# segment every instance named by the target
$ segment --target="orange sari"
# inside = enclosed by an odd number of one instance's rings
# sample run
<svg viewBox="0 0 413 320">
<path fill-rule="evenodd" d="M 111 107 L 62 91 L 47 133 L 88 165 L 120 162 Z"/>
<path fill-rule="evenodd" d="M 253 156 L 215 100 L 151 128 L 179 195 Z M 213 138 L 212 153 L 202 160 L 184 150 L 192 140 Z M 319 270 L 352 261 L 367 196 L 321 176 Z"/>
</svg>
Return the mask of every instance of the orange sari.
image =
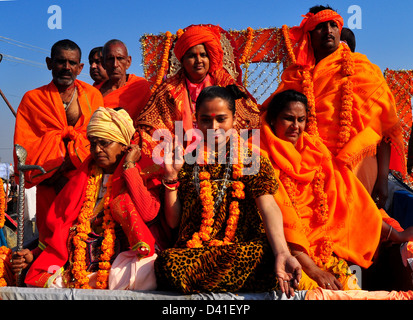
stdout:
<svg viewBox="0 0 413 320">
<path fill-rule="evenodd" d="M 353 62 L 354 74 L 348 77 L 342 75 L 342 67 L 344 56 L 345 44 L 341 43 L 336 51 L 320 61 L 317 65 L 310 67 L 309 71 L 311 75 L 314 88 L 315 111 L 318 133 L 324 143 L 337 159 L 353 168 L 364 158 L 369 155 L 375 155 L 377 146 L 383 137 L 390 141 L 394 150 L 390 164 L 390 169 L 400 170 L 405 174 L 404 148 L 400 123 L 396 111 L 394 98 L 379 68 L 368 60 L 366 56 L 359 53 L 349 53 Z M 350 130 L 350 136 L 348 142 L 342 147 L 337 146 L 340 127 L 340 117 L 342 105 L 342 87 L 347 77 L 353 82 L 353 88 Z M 276 91 L 262 104 L 264 110 L 275 94 L 288 89 L 293 89 L 303 93 L 303 67 L 296 64 L 287 68 L 282 75 L 282 81 Z"/>
<path fill-rule="evenodd" d="M 86 131 L 89 120 L 93 113 L 98 107 L 103 105 L 103 98 L 99 91 L 92 86 L 79 80 L 74 80 L 78 91 L 78 100 L 81 110 L 81 116 L 75 126 L 68 126 L 65 110 L 57 88 L 53 82 L 39 88 L 30 91 L 25 94 L 18 108 L 15 127 L 14 144 L 18 144 L 25 148 L 27 152 L 26 164 L 43 166 L 47 173 L 43 175 L 37 170 L 25 172 L 25 187 L 29 188 L 38 185 L 36 205 L 36 218 L 41 242 L 45 215 L 56 195 L 54 188 L 39 184 L 53 175 L 63 163 L 66 157 L 69 157 L 73 165 L 78 169 L 89 154 L 89 143 L 86 137 Z M 17 158 L 14 151 L 14 158 L 16 177 L 18 177 Z M 74 170 L 65 173 L 68 178 L 73 174 Z"/>
<path fill-rule="evenodd" d="M 111 108 L 116 108 L 120 107 L 124 109 L 128 112 L 132 119 L 136 119 L 148 101 L 151 95 L 150 86 L 147 80 L 141 77 L 139 77 L 133 74 L 128 74 L 128 80 L 123 87 L 111 92 L 104 97 L 104 106 Z"/>
<path fill-rule="evenodd" d="M 379 243 L 383 217 L 368 193 L 352 172 L 346 167 L 335 162 L 326 146 L 318 139 L 305 133 L 300 138 L 295 148 L 292 143 L 280 139 L 275 136 L 267 122 L 262 117 L 261 142 L 262 153 L 268 156 L 274 167 L 279 185 L 279 189 L 275 198 L 283 214 L 285 235 L 287 242 L 300 246 L 319 266 L 330 261 L 333 254 L 340 259 L 346 260 L 365 268 L 370 266 Z M 326 214 L 320 223 L 317 213 L 323 203 L 326 209 Z M 317 198 L 323 193 L 326 201 L 322 202 Z M 323 179 L 324 186 L 317 186 Z M 319 172 L 323 172 L 324 176 L 320 178 Z"/>
</svg>

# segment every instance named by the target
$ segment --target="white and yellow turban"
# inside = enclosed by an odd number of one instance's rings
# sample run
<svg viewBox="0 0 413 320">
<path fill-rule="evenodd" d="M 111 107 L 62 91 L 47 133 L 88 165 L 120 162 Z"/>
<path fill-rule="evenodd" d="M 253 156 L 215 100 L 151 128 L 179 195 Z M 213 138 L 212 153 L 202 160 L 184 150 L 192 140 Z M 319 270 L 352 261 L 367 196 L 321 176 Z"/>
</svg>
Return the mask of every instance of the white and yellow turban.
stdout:
<svg viewBox="0 0 413 320">
<path fill-rule="evenodd" d="M 120 143 L 124 145 L 129 145 L 132 137 L 135 132 L 135 129 L 133 125 L 133 121 L 129 115 L 124 109 L 116 110 L 109 108 L 99 107 L 93 114 L 87 127 L 87 136 L 93 136 Z"/>
</svg>

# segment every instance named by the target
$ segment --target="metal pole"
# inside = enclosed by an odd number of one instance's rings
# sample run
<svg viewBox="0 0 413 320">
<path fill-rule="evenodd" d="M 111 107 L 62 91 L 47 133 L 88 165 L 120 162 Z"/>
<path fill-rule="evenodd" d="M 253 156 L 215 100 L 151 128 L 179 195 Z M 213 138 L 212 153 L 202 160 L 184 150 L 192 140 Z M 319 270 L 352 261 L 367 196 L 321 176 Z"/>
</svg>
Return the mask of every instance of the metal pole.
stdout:
<svg viewBox="0 0 413 320">
<path fill-rule="evenodd" d="M 0 94 L 7 105 L 15 117 L 16 117 L 16 112 L 11 105 L 1 90 L 0 88 Z M 2 60 L 3 56 L 4 55 L 0 54 L 0 63 Z"/>
<path fill-rule="evenodd" d="M 35 165 L 24 165 L 27 157 L 27 151 L 20 145 L 16 144 L 15 147 L 16 155 L 18 160 L 18 164 L 17 168 L 19 172 L 19 186 L 18 203 L 18 207 L 17 240 L 17 251 L 23 250 L 24 228 L 24 218 L 25 196 L 25 182 L 24 171 L 39 170 L 44 173 L 47 173 L 41 166 Z M 16 286 L 22 286 L 22 282 L 21 271 L 16 274 Z"/>
</svg>

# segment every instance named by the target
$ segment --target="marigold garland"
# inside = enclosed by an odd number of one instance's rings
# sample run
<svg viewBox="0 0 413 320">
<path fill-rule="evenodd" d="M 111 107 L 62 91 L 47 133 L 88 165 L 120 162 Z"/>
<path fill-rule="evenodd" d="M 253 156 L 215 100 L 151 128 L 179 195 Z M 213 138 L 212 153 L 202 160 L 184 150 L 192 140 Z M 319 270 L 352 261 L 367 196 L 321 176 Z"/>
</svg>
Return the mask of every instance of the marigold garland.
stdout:
<svg viewBox="0 0 413 320">
<path fill-rule="evenodd" d="M 295 64 L 296 62 L 296 60 L 295 55 L 293 50 L 291 41 L 289 35 L 289 28 L 287 25 L 283 25 L 282 27 L 282 31 L 284 38 L 285 43 L 288 54 L 288 58 L 290 59 L 290 64 Z"/>
<path fill-rule="evenodd" d="M 172 42 L 172 36 L 171 32 L 167 31 L 165 34 L 166 39 L 164 45 L 164 49 L 161 62 L 161 66 L 157 74 L 157 77 L 154 85 L 151 89 L 153 93 L 160 84 L 161 84 L 166 71 L 167 65 L 168 67 L 169 62 L 168 57 L 169 59 L 169 52 L 171 48 Z"/>
<path fill-rule="evenodd" d="M 317 203 L 313 211 L 314 221 L 322 226 L 327 222 L 329 217 L 328 213 L 327 195 L 324 191 L 325 179 L 325 175 L 320 168 L 316 173 L 312 183 L 312 187 L 314 195 L 314 202 Z M 315 262 L 320 267 L 328 261 L 333 252 L 333 246 L 334 244 L 329 236 L 325 236 L 315 250 L 310 254 Z M 280 179 L 296 212 L 300 217 L 300 212 L 297 205 L 297 197 L 300 193 L 296 185 L 290 177 L 285 173 L 283 171 L 280 175 Z M 306 233 L 312 230 L 306 227 L 305 233 Z"/>
<path fill-rule="evenodd" d="M 5 246 L 1 246 L 0 249 L 0 257 L 1 255 L 5 255 L 5 256 L 4 260 L 0 258 L 0 287 L 5 287 L 8 285 L 6 280 L 5 277 L 5 268 L 4 261 L 10 261 L 11 259 L 12 254 L 12 250 L 9 248 Z"/>
<path fill-rule="evenodd" d="M 240 213 L 238 201 L 235 200 L 230 203 L 229 210 L 229 214 L 223 240 L 211 239 L 210 236 L 213 230 L 212 226 L 214 223 L 214 202 L 212 186 L 209 172 L 204 171 L 199 173 L 200 185 L 200 197 L 202 205 L 202 220 L 199 232 L 195 232 L 190 240 L 187 241 L 187 248 L 195 248 L 202 247 L 204 242 L 211 240 L 209 246 L 217 246 L 231 244 L 234 240 Z M 232 178 L 238 181 L 233 181 L 232 186 L 232 197 L 239 199 L 245 199 L 245 194 L 244 190 L 245 186 L 241 181 L 237 180 L 242 176 L 243 162 L 242 158 L 240 155 L 240 144 L 238 144 L 238 155 L 236 163 L 232 164 Z"/>
<path fill-rule="evenodd" d="M 351 80 L 350 76 L 354 75 L 354 62 L 352 58 L 350 49 L 346 46 L 344 46 L 343 56 L 342 71 L 342 75 L 345 81 L 342 86 L 342 104 L 340 114 L 340 118 L 339 122 L 340 126 L 340 130 L 338 136 L 339 139 L 336 146 L 340 149 L 350 140 L 351 132 L 351 125 L 353 120 L 352 116 L 353 102 L 353 83 Z"/>
<path fill-rule="evenodd" d="M 0 177 L 1 188 L 0 186 L 0 228 L 1 230 L 4 226 L 5 222 L 6 199 L 6 196 L 3 185 L 3 181 Z"/>
<path fill-rule="evenodd" d="M 312 186 L 314 197 L 314 202 L 317 203 L 314 210 L 315 221 L 321 225 L 325 224 L 328 220 L 328 210 L 327 195 L 324 190 L 325 180 L 325 175 L 320 168 L 316 173 L 312 182 Z M 299 210 L 297 204 L 297 197 L 300 193 L 296 185 L 290 177 L 286 173 L 282 172 L 280 175 L 280 180 L 282 183 L 296 212 L 299 214 Z"/>
<path fill-rule="evenodd" d="M 343 46 L 342 59 L 342 70 L 343 80 L 341 96 L 342 105 L 339 112 L 340 116 L 339 122 L 340 128 L 336 145 L 340 149 L 350 140 L 352 129 L 351 125 L 353 120 L 352 116 L 353 104 L 353 85 L 350 76 L 354 75 L 354 62 L 352 58 L 350 49 L 346 46 Z M 303 93 L 307 96 L 309 111 L 307 125 L 307 130 L 309 134 L 317 136 L 319 135 L 318 131 L 316 115 L 316 110 L 314 92 L 314 86 L 312 78 L 312 72 L 307 68 L 303 70 L 303 82 L 302 80 Z"/>
<path fill-rule="evenodd" d="M 247 39 L 242 56 L 239 60 L 239 63 L 242 64 L 248 64 L 248 61 L 250 57 L 250 53 L 252 49 L 252 44 L 254 36 L 254 30 L 250 27 L 248 27 L 247 30 Z"/>
<path fill-rule="evenodd" d="M 96 166 L 94 166 L 89 177 L 86 189 L 84 202 L 78 218 L 78 224 L 76 228 L 77 233 L 72 240 L 75 247 L 74 254 L 74 261 L 72 271 L 75 281 L 75 288 L 90 289 L 88 275 L 91 273 L 87 271 L 86 260 L 86 241 L 91 230 L 90 220 L 94 215 L 94 210 L 100 185 L 102 181 L 102 170 Z M 109 271 L 111 267 L 110 260 L 114 253 L 114 244 L 115 238 L 114 227 L 115 225 L 110 211 L 109 204 L 111 189 L 111 177 L 107 184 L 107 190 L 104 197 L 104 213 L 103 224 L 104 234 L 103 232 L 104 239 L 101 246 L 102 253 L 99 258 L 101 262 L 99 264 L 99 269 L 97 273 L 97 287 L 100 289 L 107 289 L 107 284 Z"/>
</svg>

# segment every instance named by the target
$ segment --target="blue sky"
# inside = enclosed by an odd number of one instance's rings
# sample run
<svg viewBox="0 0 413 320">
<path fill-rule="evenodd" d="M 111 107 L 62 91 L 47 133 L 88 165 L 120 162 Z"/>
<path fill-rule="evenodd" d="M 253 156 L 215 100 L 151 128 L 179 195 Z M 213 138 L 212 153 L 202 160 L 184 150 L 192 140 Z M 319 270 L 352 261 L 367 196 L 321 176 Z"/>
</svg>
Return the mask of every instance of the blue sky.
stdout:
<svg viewBox="0 0 413 320">
<path fill-rule="evenodd" d="M 104 44 L 108 40 L 115 38 L 123 40 L 127 45 L 133 60 L 129 72 L 142 76 L 140 37 L 145 34 L 155 34 L 168 31 L 174 32 L 191 24 L 206 23 L 218 24 L 225 29 L 243 30 L 248 27 L 257 28 L 280 27 L 284 24 L 291 26 L 298 25 L 301 20 L 301 15 L 306 13 L 311 6 L 319 4 L 332 6 L 342 15 L 346 26 L 354 13 L 347 11 L 352 4 L 361 8 L 361 29 L 353 29 L 357 39 L 357 51 L 366 54 L 371 61 L 379 66 L 381 70 L 390 69 L 412 69 L 413 34 L 409 25 L 413 8 L 413 1 L 381 1 L 366 0 L 340 1 L 336 0 L 318 1 L 301 0 L 287 1 L 271 0 L 237 1 L 215 0 L 204 1 L 172 0 L 145 1 L 141 0 L 82 0 L 21 0 L 7 1 L 1 0 L 0 5 L 0 53 L 5 56 L 0 64 L 0 88 L 16 111 L 23 95 L 27 91 L 51 82 L 51 74 L 45 65 L 45 59 L 49 54 L 51 46 L 58 40 L 68 38 L 76 42 L 82 48 L 82 61 L 86 65 L 79 79 L 91 83 L 88 73 L 87 55 L 93 47 Z M 12 152 L 15 118 L 3 100 L 0 98 L 0 162 L 12 162 Z M 49 7 L 54 5 L 60 6 L 62 17 L 62 29 L 51 29 L 47 26 L 52 13 L 48 13 Z"/>
</svg>

